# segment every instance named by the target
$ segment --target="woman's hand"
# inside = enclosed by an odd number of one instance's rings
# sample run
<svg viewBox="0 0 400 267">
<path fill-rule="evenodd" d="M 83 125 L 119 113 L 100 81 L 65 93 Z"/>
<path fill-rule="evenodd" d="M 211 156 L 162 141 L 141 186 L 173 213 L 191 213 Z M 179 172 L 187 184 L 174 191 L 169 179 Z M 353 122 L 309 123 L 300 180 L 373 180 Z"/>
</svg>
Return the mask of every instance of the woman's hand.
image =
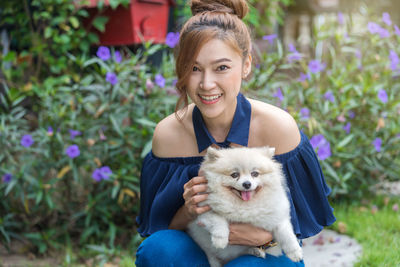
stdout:
<svg viewBox="0 0 400 267">
<path fill-rule="evenodd" d="M 207 191 L 208 187 L 207 185 L 207 181 L 204 176 L 197 176 L 188 181 L 184 186 L 184 190 L 183 197 L 185 201 L 184 207 L 185 207 L 187 213 L 191 219 L 195 219 L 199 215 L 210 210 L 210 208 L 208 205 L 202 206 L 198 206 L 201 202 L 207 199 L 208 195 Z"/>
<path fill-rule="evenodd" d="M 202 206 L 198 206 L 202 201 L 206 200 L 208 196 L 207 191 L 207 181 L 204 176 L 197 176 L 188 181 L 184 186 L 184 190 L 183 197 L 185 201 L 184 205 L 178 210 L 172 219 L 170 224 L 169 229 L 185 230 L 189 222 L 193 220 L 199 215 L 211 209 L 208 205 Z"/>
<path fill-rule="evenodd" d="M 273 240 L 272 233 L 260 228 L 254 226 L 250 224 L 230 223 L 229 245 L 239 245 L 256 246 L 260 246 Z"/>
</svg>

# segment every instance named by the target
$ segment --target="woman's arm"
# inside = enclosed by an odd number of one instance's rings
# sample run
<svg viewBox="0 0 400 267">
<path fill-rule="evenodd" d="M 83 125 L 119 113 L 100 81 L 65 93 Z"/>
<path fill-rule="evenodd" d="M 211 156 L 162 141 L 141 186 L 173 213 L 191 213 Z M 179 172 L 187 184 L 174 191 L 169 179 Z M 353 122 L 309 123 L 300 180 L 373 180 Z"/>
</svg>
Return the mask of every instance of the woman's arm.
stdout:
<svg viewBox="0 0 400 267">
<path fill-rule="evenodd" d="M 265 244 L 273 240 L 273 237 L 271 233 L 261 228 L 256 227 L 252 225 L 248 224 L 232 223 L 234 224 L 230 224 L 230 228 L 229 243 L 231 245 L 239 245 L 256 246 L 260 246 Z"/>
</svg>

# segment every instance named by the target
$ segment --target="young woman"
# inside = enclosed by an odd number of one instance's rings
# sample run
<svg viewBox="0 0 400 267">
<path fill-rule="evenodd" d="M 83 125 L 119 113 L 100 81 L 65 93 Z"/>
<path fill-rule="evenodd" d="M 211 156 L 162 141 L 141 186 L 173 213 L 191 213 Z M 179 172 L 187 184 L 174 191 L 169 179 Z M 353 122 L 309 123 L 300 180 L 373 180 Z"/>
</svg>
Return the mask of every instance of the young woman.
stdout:
<svg viewBox="0 0 400 267">
<path fill-rule="evenodd" d="M 205 254 L 184 231 L 188 223 L 200 214 L 209 210 L 208 206 L 200 207 L 198 204 L 206 199 L 207 181 L 198 171 L 203 156 L 210 145 L 217 147 L 247 146 L 251 147 L 266 146 L 275 147 L 276 151 L 275 159 L 282 164 L 290 193 L 291 217 L 294 230 L 299 239 L 315 235 L 325 226 L 332 224 L 335 220 L 327 198 L 330 191 L 326 184 L 317 158 L 305 134 L 300 132 L 294 119 L 286 112 L 274 106 L 255 100 L 244 97 L 240 92 L 242 79 L 246 78 L 251 70 L 251 42 L 249 32 L 242 19 L 249 10 L 245 0 L 191 0 L 191 7 L 193 15 L 182 28 L 176 57 L 177 88 L 180 94 L 175 114 L 170 115 L 158 123 L 154 133 L 152 150 L 144 159 L 141 177 L 141 199 L 140 212 L 137 221 L 140 226 L 138 230 L 141 235 L 147 237 L 138 248 L 136 266 L 209 266 Z M 230 244 L 261 246 L 273 240 L 271 233 L 247 224 L 230 224 Z M 304 266 L 303 262 L 294 263 L 284 255 L 278 257 L 268 256 L 264 259 L 246 255 L 229 262 L 226 266 Z M 189 105 L 188 96 L 192 101 Z"/>
</svg>

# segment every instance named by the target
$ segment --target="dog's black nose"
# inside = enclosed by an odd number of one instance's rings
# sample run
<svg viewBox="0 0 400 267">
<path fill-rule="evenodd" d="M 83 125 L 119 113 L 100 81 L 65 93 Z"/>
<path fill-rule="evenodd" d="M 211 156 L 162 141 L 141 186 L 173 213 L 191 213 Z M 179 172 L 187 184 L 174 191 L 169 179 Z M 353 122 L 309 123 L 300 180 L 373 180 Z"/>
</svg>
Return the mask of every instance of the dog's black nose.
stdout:
<svg viewBox="0 0 400 267">
<path fill-rule="evenodd" d="M 249 189 L 251 186 L 251 182 L 247 181 L 245 183 L 244 181 L 242 185 L 245 189 Z"/>
</svg>

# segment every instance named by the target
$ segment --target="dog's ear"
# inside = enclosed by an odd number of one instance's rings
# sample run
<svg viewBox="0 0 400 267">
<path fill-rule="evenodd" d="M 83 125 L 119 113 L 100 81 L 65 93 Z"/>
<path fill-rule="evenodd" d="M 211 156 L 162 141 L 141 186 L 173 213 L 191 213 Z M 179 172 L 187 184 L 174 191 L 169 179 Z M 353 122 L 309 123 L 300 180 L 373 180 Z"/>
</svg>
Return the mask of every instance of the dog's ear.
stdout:
<svg viewBox="0 0 400 267">
<path fill-rule="evenodd" d="M 211 162 L 215 162 L 220 156 L 220 154 L 218 150 L 219 149 L 216 149 L 210 146 L 207 150 L 207 152 L 205 156 L 205 161 Z"/>
<path fill-rule="evenodd" d="M 272 147 L 264 146 L 266 147 L 262 147 L 263 154 L 270 158 L 272 158 L 274 156 L 275 152 L 275 148 L 273 147 Z"/>
</svg>

